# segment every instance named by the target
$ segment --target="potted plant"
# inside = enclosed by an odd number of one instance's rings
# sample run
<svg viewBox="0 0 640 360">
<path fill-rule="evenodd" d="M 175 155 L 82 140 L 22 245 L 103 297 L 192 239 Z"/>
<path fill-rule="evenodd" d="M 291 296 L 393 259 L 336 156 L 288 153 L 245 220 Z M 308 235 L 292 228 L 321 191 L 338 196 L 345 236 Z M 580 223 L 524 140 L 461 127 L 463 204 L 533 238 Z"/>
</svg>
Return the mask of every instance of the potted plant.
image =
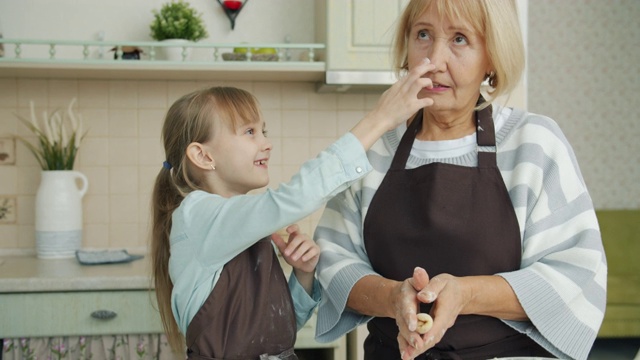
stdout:
<svg viewBox="0 0 640 360">
<path fill-rule="evenodd" d="M 82 205 L 81 200 L 88 188 L 88 181 L 85 175 L 72 169 L 82 140 L 86 134 L 82 129 L 82 117 L 74 113 L 73 108 L 75 98 L 69 104 L 66 115 L 57 110 L 49 116 L 45 110 L 42 121 L 35 116 L 34 102 L 30 102 L 31 120 L 19 117 L 21 121 L 36 137 L 35 145 L 23 137 L 17 137 L 35 156 L 42 170 L 40 183 L 36 195 L 35 217 L 36 249 L 39 258 L 63 258 L 75 256 L 75 252 L 81 248 L 82 228 Z"/>
<path fill-rule="evenodd" d="M 151 37 L 155 40 L 160 41 L 181 42 L 185 43 L 198 41 L 208 36 L 201 14 L 196 11 L 190 4 L 182 0 L 178 0 L 163 4 L 160 10 L 152 10 L 154 18 L 150 25 Z M 188 46 L 183 44 L 179 49 L 180 51 L 177 58 L 168 54 L 164 54 L 167 60 L 179 61 L 186 60 L 188 53 Z M 160 49 L 168 49 L 166 46 Z"/>
</svg>

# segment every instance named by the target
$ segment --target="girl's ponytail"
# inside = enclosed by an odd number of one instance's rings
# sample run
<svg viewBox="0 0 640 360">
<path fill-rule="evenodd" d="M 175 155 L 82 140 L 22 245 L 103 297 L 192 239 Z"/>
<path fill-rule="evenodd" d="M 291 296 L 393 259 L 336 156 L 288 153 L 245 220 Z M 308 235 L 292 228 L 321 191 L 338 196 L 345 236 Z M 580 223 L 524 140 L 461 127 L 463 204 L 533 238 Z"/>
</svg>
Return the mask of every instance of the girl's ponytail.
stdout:
<svg viewBox="0 0 640 360">
<path fill-rule="evenodd" d="M 152 194 L 152 216 L 153 220 L 151 250 L 153 275 L 157 301 L 162 322 L 169 343 L 175 352 L 183 352 L 185 342 L 180 332 L 172 312 L 171 299 L 171 294 L 173 287 L 169 274 L 169 266 L 170 246 L 169 237 L 173 212 L 179 205 L 183 198 L 173 183 L 171 177 L 171 170 L 164 166 L 157 176 Z"/>
</svg>

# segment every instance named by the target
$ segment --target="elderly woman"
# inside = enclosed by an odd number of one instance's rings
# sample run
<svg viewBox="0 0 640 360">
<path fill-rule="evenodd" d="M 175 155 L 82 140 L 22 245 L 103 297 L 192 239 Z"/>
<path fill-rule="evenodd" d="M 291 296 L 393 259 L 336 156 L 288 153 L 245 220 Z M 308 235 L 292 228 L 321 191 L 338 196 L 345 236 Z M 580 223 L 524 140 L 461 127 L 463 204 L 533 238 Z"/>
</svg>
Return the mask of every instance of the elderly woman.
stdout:
<svg viewBox="0 0 640 360">
<path fill-rule="evenodd" d="M 386 134 L 367 153 L 375 170 L 329 202 L 314 236 L 323 251 L 317 270 L 324 293 L 318 314 L 317 340 L 330 341 L 366 322 L 370 334 L 365 341 L 365 359 L 415 358 L 428 359 L 482 359 L 513 356 L 537 356 L 586 359 L 602 321 L 605 309 L 607 265 L 595 212 L 572 149 L 557 124 L 547 117 L 493 104 L 494 98 L 510 92 L 520 79 L 524 65 L 524 53 L 515 4 L 510 0 L 411 0 L 400 18 L 394 45 L 395 65 L 400 72 L 412 69 L 428 59 L 436 68 L 424 75 L 432 82 L 418 93 L 419 98 L 432 98 L 433 104 L 422 109 L 403 126 Z M 431 330 L 421 336 L 416 330 L 417 314 L 427 312 L 435 319 Z"/>
</svg>

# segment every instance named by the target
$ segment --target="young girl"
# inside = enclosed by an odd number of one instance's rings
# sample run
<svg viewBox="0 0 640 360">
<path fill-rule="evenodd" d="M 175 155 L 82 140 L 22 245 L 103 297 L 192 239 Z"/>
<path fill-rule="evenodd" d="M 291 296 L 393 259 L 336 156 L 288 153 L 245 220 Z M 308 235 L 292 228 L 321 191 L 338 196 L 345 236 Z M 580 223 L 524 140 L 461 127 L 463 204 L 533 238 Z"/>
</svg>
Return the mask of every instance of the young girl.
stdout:
<svg viewBox="0 0 640 360">
<path fill-rule="evenodd" d="M 375 110 L 369 113 L 350 131 L 312 160 L 307 161 L 291 180 L 277 189 L 254 195 L 246 193 L 268 185 L 268 163 L 271 149 L 256 99 L 246 91 L 229 87 L 216 87 L 194 92 L 176 100 L 167 113 L 162 132 L 166 158 L 153 189 L 153 226 L 152 253 L 155 288 L 163 324 L 170 342 L 175 349 L 183 349 L 185 335 L 188 357 L 195 359 L 298 359 L 293 352 L 297 329 L 308 320 L 320 297 L 314 274 L 318 258 L 318 247 L 294 225 L 287 228 L 289 243 L 272 233 L 311 214 L 325 202 L 371 169 L 365 151 L 385 132 L 394 128 L 419 109 L 430 104 L 432 100 L 416 98 L 419 90 L 431 84 L 429 79 L 419 77 L 433 67 L 426 62 L 386 91 Z M 293 269 L 288 287 L 271 241 L 275 243 Z"/>
</svg>

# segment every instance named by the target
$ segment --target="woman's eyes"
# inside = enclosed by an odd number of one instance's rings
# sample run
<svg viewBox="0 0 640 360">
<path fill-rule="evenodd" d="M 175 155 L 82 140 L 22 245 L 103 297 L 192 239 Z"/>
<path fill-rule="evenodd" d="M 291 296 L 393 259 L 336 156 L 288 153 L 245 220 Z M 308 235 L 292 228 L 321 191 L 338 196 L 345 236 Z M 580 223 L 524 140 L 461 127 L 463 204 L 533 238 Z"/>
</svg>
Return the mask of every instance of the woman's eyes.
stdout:
<svg viewBox="0 0 640 360">
<path fill-rule="evenodd" d="M 453 43 L 457 45 L 463 45 L 468 44 L 468 40 L 467 37 L 461 34 L 456 34 L 453 38 Z M 431 40 L 432 38 L 428 31 L 426 30 L 419 30 L 417 34 L 417 39 L 420 40 Z"/>
<path fill-rule="evenodd" d="M 454 43 L 457 44 L 466 44 L 468 43 L 467 38 L 463 35 L 459 35 L 461 34 L 454 36 Z"/>
<path fill-rule="evenodd" d="M 429 39 L 429 33 L 425 30 L 420 30 L 419 32 L 418 30 L 417 38 L 420 40 L 425 40 Z"/>
</svg>

